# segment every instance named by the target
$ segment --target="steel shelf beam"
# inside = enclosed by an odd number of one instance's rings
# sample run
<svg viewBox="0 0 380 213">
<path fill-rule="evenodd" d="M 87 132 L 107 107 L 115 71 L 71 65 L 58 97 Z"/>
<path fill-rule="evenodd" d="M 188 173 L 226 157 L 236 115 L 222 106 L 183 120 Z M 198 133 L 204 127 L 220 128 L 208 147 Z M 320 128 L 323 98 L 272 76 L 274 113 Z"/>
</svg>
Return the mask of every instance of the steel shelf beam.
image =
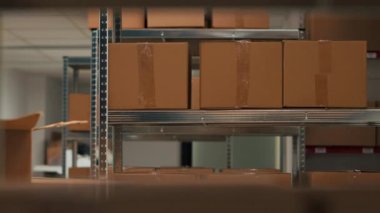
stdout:
<svg viewBox="0 0 380 213">
<path fill-rule="evenodd" d="M 91 66 L 91 57 L 66 57 L 67 59 L 68 66 L 75 70 L 75 69 L 86 70 L 90 70 Z"/>
<path fill-rule="evenodd" d="M 127 30 L 122 30 L 121 35 L 121 39 L 279 39 L 283 40 L 290 39 L 300 39 L 300 31 L 297 29 L 129 29 Z"/>
<path fill-rule="evenodd" d="M 139 111 L 135 110 L 127 111 L 123 111 L 109 110 L 109 124 L 112 125 L 208 125 L 221 124 L 233 126 L 236 125 L 258 125 L 293 126 L 316 125 L 380 125 L 380 109 L 312 109 L 308 110 L 302 109 L 281 109 L 277 110 L 195 110 L 159 111 Z"/>
</svg>

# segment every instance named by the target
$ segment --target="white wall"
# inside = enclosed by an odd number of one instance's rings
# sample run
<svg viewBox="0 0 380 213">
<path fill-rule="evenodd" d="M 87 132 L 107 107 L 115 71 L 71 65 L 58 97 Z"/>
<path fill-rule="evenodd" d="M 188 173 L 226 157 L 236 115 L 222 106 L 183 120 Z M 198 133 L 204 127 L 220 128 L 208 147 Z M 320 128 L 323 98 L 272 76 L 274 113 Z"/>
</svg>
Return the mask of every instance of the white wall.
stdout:
<svg viewBox="0 0 380 213">
<path fill-rule="evenodd" d="M 3 70 L 0 73 L 1 82 L 0 99 L 0 118 L 7 119 L 15 118 L 36 112 L 42 112 L 43 116 L 38 122 L 37 126 L 42 126 L 48 123 L 60 121 L 60 107 L 61 103 L 60 98 L 61 98 L 60 91 L 60 80 L 49 78 L 44 75 L 40 75 L 10 70 Z M 41 131 L 33 132 L 32 159 L 33 166 L 44 163 L 45 147 L 46 136 L 46 131 Z"/>
<path fill-rule="evenodd" d="M 123 142 L 123 165 L 131 167 L 176 167 L 180 166 L 180 143 L 172 141 L 164 142 L 166 141 L 156 141 L 152 142 Z"/>
</svg>

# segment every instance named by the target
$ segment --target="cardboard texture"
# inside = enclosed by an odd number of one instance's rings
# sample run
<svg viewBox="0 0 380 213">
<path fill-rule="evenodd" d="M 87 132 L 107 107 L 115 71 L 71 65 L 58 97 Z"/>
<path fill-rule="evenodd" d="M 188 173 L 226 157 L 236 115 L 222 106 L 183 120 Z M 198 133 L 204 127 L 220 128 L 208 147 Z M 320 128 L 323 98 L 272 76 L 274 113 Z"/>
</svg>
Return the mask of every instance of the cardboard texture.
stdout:
<svg viewBox="0 0 380 213">
<path fill-rule="evenodd" d="M 212 15 L 211 19 L 213 28 L 248 28 L 265 29 L 269 29 L 269 13 L 265 10 L 261 10 L 253 8 L 217 8 L 212 8 Z"/>
<path fill-rule="evenodd" d="M 69 120 L 73 121 L 77 120 L 88 121 L 87 123 L 69 125 L 68 128 L 71 131 L 89 131 L 90 129 L 91 104 L 91 100 L 90 95 L 85 94 L 71 93 L 73 94 L 69 94 Z"/>
<path fill-rule="evenodd" d="M 0 141 L 1 154 L 0 175 L 0 179 L 9 182 L 21 182 L 28 183 L 31 181 L 32 169 L 32 130 L 37 123 L 41 115 L 42 114 L 37 113 L 31 115 L 16 119 L 12 120 L 0 120 L 0 131 L 3 137 Z"/>
<path fill-rule="evenodd" d="M 366 40 L 368 43 L 368 49 L 374 51 L 380 50 L 380 27 L 380 16 L 376 15 L 371 15 L 348 13 L 341 13 L 334 11 L 334 13 L 330 12 L 313 12 L 308 14 L 306 20 L 306 26 L 307 32 L 309 39 L 314 40 Z"/>
<path fill-rule="evenodd" d="M 187 168 L 167 167 L 162 167 L 157 170 L 157 172 L 160 174 L 211 174 L 213 173 L 213 169 L 209 168 L 199 168 L 195 167 Z"/>
<path fill-rule="evenodd" d="M 192 27 L 196 28 L 196 27 L 200 28 L 205 27 L 205 12 L 204 8 L 200 7 L 191 7 L 187 8 L 175 7 L 171 7 L 167 8 L 163 7 L 151 7 L 147 9 L 147 28 L 170 27 L 176 28 L 181 27 Z"/>
<path fill-rule="evenodd" d="M 151 184 L 158 183 L 159 181 L 159 179 L 157 175 L 155 174 L 137 173 L 125 174 L 127 173 L 110 173 L 109 175 L 109 179 L 112 181 L 119 181 L 131 183 L 147 183 Z"/>
<path fill-rule="evenodd" d="M 191 100 L 191 109 L 195 110 L 199 110 L 200 108 L 200 78 L 198 77 L 194 77 L 193 75 L 192 79 L 191 90 L 191 95 L 192 99 Z"/>
<path fill-rule="evenodd" d="M 368 172 L 364 172 L 342 171 L 336 172 L 310 172 L 307 174 L 308 178 L 309 186 L 315 188 L 328 188 L 357 187 L 361 187 L 380 186 L 380 173 Z"/>
<path fill-rule="evenodd" d="M 134 174 L 152 174 L 156 172 L 156 169 L 155 168 L 147 167 L 129 167 L 127 168 L 123 168 L 123 173 Z"/>
<path fill-rule="evenodd" d="M 313 146 L 367 146 L 371 147 L 376 145 L 376 127 L 306 127 L 305 137 L 305 141 L 306 145 Z"/>
<path fill-rule="evenodd" d="M 201 96 L 200 107 L 203 109 L 220 109 L 249 108 L 282 108 L 282 46 L 281 42 L 250 42 L 246 41 L 236 42 L 217 42 L 202 42 L 200 50 L 200 71 Z"/>
<path fill-rule="evenodd" d="M 281 171 L 277 169 L 223 169 L 222 172 L 224 174 L 244 174 L 261 173 L 281 173 Z"/>
<path fill-rule="evenodd" d="M 241 184 L 246 185 L 264 185 L 268 186 L 287 187 L 285 188 L 291 187 L 291 178 L 290 174 L 280 173 L 262 173 L 240 174 L 227 174 L 219 173 L 221 174 L 216 174 L 208 175 L 207 178 L 207 182 L 209 182 L 215 184 L 230 184 L 237 185 Z"/>
<path fill-rule="evenodd" d="M 74 178 L 74 179 L 76 178 L 87 179 L 91 178 L 91 172 L 90 168 L 88 168 L 82 167 L 84 168 L 76 167 L 71 167 L 73 168 L 69 168 L 69 178 Z"/>
<path fill-rule="evenodd" d="M 122 8 L 121 11 L 121 15 L 122 23 L 121 28 L 124 29 L 136 29 L 145 28 L 145 12 L 144 8 L 138 8 L 133 7 L 129 8 Z M 92 9 L 88 9 L 88 17 L 87 15 L 88 23 L 88 28 L 91 29 L 98 29 L 99 27 L 99 14 L 100 16 L 99 8 L 90 8 Z M 108 23 L 108 29 L 113 29 L 113 17 L 113 11 L 112 9 L 108 9 L 108 20 L 110 20 Z"/>
<path fill-rule="evenodd" d="M 319 107 L 364 108 L 367 106 L 367 70 L 366 47 L 366 42 L 360 41 L 284 41 L 284 107 Z"/>
<path fill-rule="evenodd" d="M 188 109 L 188 87 L 189 83 L 188 56 L 188 43 L 176 43 L 130 43 L 110 44 L 109 49 L 109 109 Z"/>
</svg>

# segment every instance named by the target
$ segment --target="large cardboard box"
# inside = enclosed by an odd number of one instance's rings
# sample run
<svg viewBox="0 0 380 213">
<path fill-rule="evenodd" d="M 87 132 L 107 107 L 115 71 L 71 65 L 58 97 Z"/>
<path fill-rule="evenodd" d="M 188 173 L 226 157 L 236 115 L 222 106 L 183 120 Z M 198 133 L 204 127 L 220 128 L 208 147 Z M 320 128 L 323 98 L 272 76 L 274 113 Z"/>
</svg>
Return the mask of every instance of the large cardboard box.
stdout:
<svg viewBox="0 0 380 213">
<path fill-rule="evenodd" d="M 13 182 L 30 183 L 32 175 L 32 130 L 36 125 L 38 121 L 42 114 L 37 113 L 31 115 L 16 119 L 12 120 L 0 120 L 0 182 Z"/>
<path fill-rule="evenodd" d="M 271 168 L 265 169 L 238 169 L 234 168 L 236 169 L 223 169 L 222 172 L 224 174 L 252 174 L 257 173 L 255 174 L 270 173 L 281 173 L 281 171 L 277 169 L 269 169 Z"/>
<path fill-rule="evenodd" d="M 200 104 L 202 109 L 213 109 L 254 108 L 282 108 L 282 46 L 281 42 L 250 42 L 246 41 L 232 42 L 227 42 L 219 41 L 217 42 L 205 42 L 201 43 L 200 52 L 200 62 L 201 100 Z"/>
<path fill-rule="evenodd" d="M 195 110 L 199 110 L 200 108 L 200 80 L 199 76 L 194 77 L 193 75 L 192 79 L 191 90 L 191 109 Z"/>
<path fill-rule="evenodd" d="M 366 42 L 362 41 L 284 41 L 284 107 L 331 107 L 354 108 L 363 108 L 367 106 L 367 70 L 366 47 Z"/>
<path fill-rule="evenodd" d="M 87 179 L 91 178 L 91 169 L 87 167 L 71 167 L 73 168 L 69 168 L 69 178 L 78 179 Z"/>
<path fill-rule="evenodd" d="M 374 51 L 380 50 L 380 16 L 378 15 L 363 14 L 345 13 L 341 12 L 341 13 L 334 11 L 334 13 L 330 12 L 323 12 L 322 11 L 309 13 L 306 20 L 306 26 L 307 32 L 309 39 L 314 40 L 366 40 L 368 43 L 368 49 Z"/>
<path fill-rule="evenodd" d="M 74 94 L 69 94 L 69 120 L 73 121 L 74 120 L 81 120 L 79 121 L 85 120 L 89 122 L 86 124 L 79 124 L 71 125 L 67 128 L 72 131 L 90 131 L 91 101 L 90 95 L 84 94 L 72 93 Z"/>
<path fill-rule="evenodd" d="M 310 172 L 307 174 L 309 186 L 315 188 L 332 188 L 363 187 L 380 186 L 380 173 L 372 172 L 365 172 L 343 171 L 339 171 L 335 172 Z"/>
<path fill-rule="evenodd" d="M 133 8 L 122 8 L 121 11 L 121 15 L 122 23 L 121 28 L 124 29 L 134 29 L 145 28 L 145 12 L 144 8 L 137 8 L 131 7 Z M 88 10 L 88 28 L 91 29 L 97 29 L 100 27 L 99 24 L 99 20 L 100 12 L 99 8 L 92 8 Z M 113 11 L 112 9 L 108 9 L 108 29 L 112 29 L 113 27 Z"/>
<path fill-rule="evenodd" d="M 189 168 L 173 167 L 162 167 L 157 170 L 157 172 L 160 174 L 196 174 L 196 175 L 200 174 L 204 175 L 205 174 L 211 174 L 213 173 L 213 169 L 212 168 L 194 167 Z"/>
<path fill-rule="evenodd" d="M 147 28 L 172 27 L 205 27 L 205 9 L 201 7 L 191 7 L 187 8 L 175 7 L 152 7 L 147 9 Z"/>
<path fill-rule="evenodd" d="M 189 66 L 188 47 L 188 43 L 128 43 L 110 44 L 109 49 L 109 109 L 188 109 L 188 104 Z"/>
<path fill-rule="evenodd" d="M 269 28 L 269 13 L 265 10 L 260 10 L 253 8 L 230 8 L 218 7 L 212 9 L 212 28 L 250 28 L 265 29 Z"/>
<path fill-rule="evenodd" d="M 374 127 L 306 127 L 305 137 L 306 135 L 305 141 L 306 145 L 313 146 L 366 146 L 371 147 L 376 145 L 376 128 Z"/>
<path fill-rule="evenodd" d="M 257 173 L 243 174 L 245 173 L 239 174 L 235 173 L 229 174 L 219 173 L 221 174 L 211 174 L 207 176 L 206 182 L 209 183 L 214 184 L 237 185 L 241 184 L 244 185 L 262 185 L 267 186 L 284 187 L 288 188 L 291 187 L 291 175 L 286 173 Z"/>
</svg>

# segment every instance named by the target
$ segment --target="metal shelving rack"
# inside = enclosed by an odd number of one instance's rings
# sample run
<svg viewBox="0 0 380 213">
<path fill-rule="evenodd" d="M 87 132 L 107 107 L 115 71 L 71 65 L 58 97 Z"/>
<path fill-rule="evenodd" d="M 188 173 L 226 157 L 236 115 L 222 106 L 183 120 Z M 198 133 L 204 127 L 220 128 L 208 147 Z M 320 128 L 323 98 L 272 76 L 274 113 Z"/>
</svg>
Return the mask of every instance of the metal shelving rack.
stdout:
<svg viewBox="0 0 380 213">
<path fill-rule="evenodd" d="M 374 109 L 354 109 L 350 110 L 330 109 L 309 109 L 251 110 L 202 110 L 196 111 L 192 110 L 160 111 L 122 111 L 108 110 L 107 92 L 108 76 L 107 56 L 109 35 L 107 28 L 107 9 L 101 9 L 100 21 L 99 56 L 99 77 L 100 91 L 94 91 L 98 88 L 93 88 L 92 95 L 100 94 L 99 131 L 100 139 L 92 141 L 94 146 L 99 151 L 99 155 L 94 155 L 93 162 L 101 162 L 92 165 L 93 177 L 106 178 L 108 166 L 107 161 L 109 147 L 113 147 L 114 172 L 122 172 L 122 139 L 134 140 L 157 139 L 187 140 L 194 139 L 214 140 L 219 137 L 256 133 L 268 135 L 291 136 L 293 145 L 292 160 L 292 181 L 294 185 L 301 183 L 301 174 L 305 169 L 305 125 L 380 125 L 380 110 Z M 278 30 L 272 29 L 266 30 L 246 29 L 154 29 L 126 30 L 114 29 L 112 36 L 117 43 L 121 38 L 126 39 L 232 39 L 263 39 L 267 40 L 290 39 L 304 39 L 303 31 L 297 30 Z M 120 26 L 120 16 L 114 12 L 114 26 Z M 93 114 L 97 114 L 95 101 L 92 106 Z M 108 137 L 109 127 L 112 127 L 112 137 Z M 96 82 L 98 76 L 94 73 L 92 81 Z M 108 142 L 113 140 L 113 145 Z"/>
<path fill-rule="evenodd" d="M 68 73 L 70 67 L 73 71 L 72 82 L 72 92 L 78 92 L 79 78 L 79 72 L 82 70 L 86 70 L 90 69 L 91 61 L 91 57 L 73 57 L 63 56 L 63 75 L 62 94 L 63 92 L 62 99 L 62 121 L 68 121 L 68 98 L 70 91 L 70 86 Z M 82 141 L 86 140 L 89 141 L 89 133 L 81 132 L 73 132 L 69 131 L 66 127 L 62 127 L 62 174 L 65 178 L 67 176 L 66 171 L 66 153 L 67 143 L 70 141 Z M 76 147 L 73 154 L 73 165 L 77 164 L 76 163 L 77 156 L 75 152 Z"/>
</svg>

